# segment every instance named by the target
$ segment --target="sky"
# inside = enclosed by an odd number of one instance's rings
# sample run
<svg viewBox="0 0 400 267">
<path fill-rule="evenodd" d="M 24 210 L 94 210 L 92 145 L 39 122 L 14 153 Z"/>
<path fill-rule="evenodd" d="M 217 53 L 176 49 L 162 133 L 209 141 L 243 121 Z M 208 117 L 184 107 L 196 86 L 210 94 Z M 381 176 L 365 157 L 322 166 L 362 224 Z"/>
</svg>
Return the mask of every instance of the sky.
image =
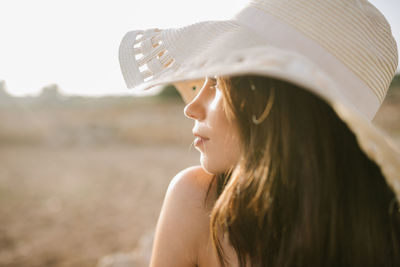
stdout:
<svg viewBox="0 0 400 267">
<path fill-rule="evenodd" d="M 89 95 L 93 96 L 130 94 L 133 92 L 126 88 L 120 69 L 118 58 L 118 48 L 123 35 L 130 30 L 153 28 L 164 28 L 179 27 L 205 20 L 218 20 L 229 19 L 246 4 L 247 0 L 204 0 L 198 1 L 164 0 L 22 0 L 0 0 L 0 79 L 6 82 L 8 92 L 13 95 L 18 96 L 39 94 L 42 88 L 52 84 L 58 84 L 61 92 L 70 95 Z M 393 34 L 399 45 L 400 41 L 400 0 L 370 0 L 374 5 L 383 13 L 391 25 Z"/>
</svg>

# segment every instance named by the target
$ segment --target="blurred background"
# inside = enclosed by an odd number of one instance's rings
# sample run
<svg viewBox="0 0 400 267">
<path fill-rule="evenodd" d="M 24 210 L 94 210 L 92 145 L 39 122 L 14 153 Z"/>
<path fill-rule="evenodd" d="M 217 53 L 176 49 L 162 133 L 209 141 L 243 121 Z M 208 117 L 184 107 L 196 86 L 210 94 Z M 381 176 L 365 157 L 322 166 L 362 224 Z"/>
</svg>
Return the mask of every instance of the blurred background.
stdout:
<svg viewBox="0 0 400 267">
<path fill-rule="evenodd" d="M 130 96 L 120 97 L 74 97 L 61 95 L 55 85 L 44 88 L 38 97 L 12 97 L 0 88 L 0 266 L 95 266 L 103 256 L 119 252 L 127 253 L 128 260 L 136 264 L 128 266 L 145 266 L 142 251 L 148 253 L 153 232 L 167 187 L 173 176 L 186 167 L 199 164 L 199 153 L 191 144 L 194 139 L 192 133 L 193 123 L 183 115 L 184 104 L 174 87 L 168 87 L 160 95 L 138 98 Z M 138 257 L 128 254 L 136 250 Z"/>
<path fill-rule="evenodd" d="M 168 184 L 175 174 L 186 167 L 199 164 L 199 152 L 191 145 L 193 122 L 183 115 L 184 104 L 174 87 L 168 86 L 158 95 L 139 98 L 130 96 L 118 97 L 68 97 L 59 93 L 57 85 L 45 87 L 38 97 L 13 97 L 8 95 L 4 89 L 0 90 L 0 266 L 96 266 L 114 266 L 110 262 L 127 262 L 131 267 L 145 266 L 150 254 L 153 232 Z M 397 75 L 380 110 L 373 122 L 383 129 L 400 144 L 400 75 Z"/>
<path fill-rule="evenodd" d="M 156 0 L 39 0 L 0 0 L 0 80 L 5 80 L 8 85 L 7 89 L 11 95 L 38 95 L 43 87 L 54 83 L 58 84 L 61 92 L 65 94 L 98 96 L 113 94 L 125 95 L 134 93 L 126 89 L 120 70 L 118 59 L 118 48 L 121 40 L 127 31 L 154 28 L 173 28 L 207 20 L 224 20 L 229 19 L 243 8 L 249 0 L 213 0 L 191 1 L 172 0 L 166 1 Z M 400 0 L 370 0 L 383 14 L 391 26 L 392 34 L 400 45 Z"/>
<path fill-rule="evenodd" d="M 125 88 L 118 61 L 118 45 L 125 32 L 135 29 L 177 27 L 203 20 L 228 19 L 245 4 L 247 0 L 195 1 L 100 1 L 1 0 L 0 5 L 0 122 L 0 266 L 111 266 L 117 262 L 134 267 L 147 266 L 154 230 L 168 184 L 174 175 L 186 167 L 199 164 L 199 153 L 192 145 L 193 122 L 183 115 L 184 104 L 174 87 L 158 87 L 146 96 L 139 97 Z M 388 95 L 373 122 L 380 127 L 400 145 L 400 74 L 396 75 L 389 90 Z M 377 1 L 372 1 L 388 19 L 396 40 L 400 39 L 399 2 L 395 0 Z"/>
</svg>

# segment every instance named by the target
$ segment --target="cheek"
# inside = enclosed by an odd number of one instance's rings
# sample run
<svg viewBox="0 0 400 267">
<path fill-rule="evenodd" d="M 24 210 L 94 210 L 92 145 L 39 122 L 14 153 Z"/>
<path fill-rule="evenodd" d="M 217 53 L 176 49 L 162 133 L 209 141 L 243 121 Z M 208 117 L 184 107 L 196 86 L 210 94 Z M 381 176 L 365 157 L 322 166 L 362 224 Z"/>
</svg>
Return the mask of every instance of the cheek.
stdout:
<svg viewBox="0 0 400 267">
<path fill-rule="evenodd" d="M 231 126 L 230 126 L 227 131 L 225 135 L 223 147 L 224 147 L 223 152 L 224 150 L 224 158 L 226 158 L 228 164 L 232 164 L 236 163 L 239 157 L 240 151 L 240 141 L 238 137 L 238 135 L 235 128 Z"/>
<path fill-rule="evenodd" d="M 237 164 L 240 154 L 240 147 L 239 143 L 240 141 L 237 134 L 237 129 L 230 124 L 228 122 L 225 117 L 221 117 L 217 122 L 216 120 L 215 129 L 219 131 L 214 131 L 215 135 L 208 142 L 205 147 L 204 153 L 202 153 L 202 163 L 213 173 L 223 172 L 231 166 Z"/>
<path fill-rule="evenodd" d="M 240 156 L 239 145 L 238 140 L 236 136 L 232 134 L 228 134 L 225 136 L 221 136 L 221 138 L 210 140 L 208 144 L 205 147 L 204 153 L 201 153 L 201 157 L 200 161 L 204 169 L 211 173 L 216 174 L 221 173 L 237 163 Z"/>
<path fill-rule="evenodd" d="M 229 122 L 224 111 L 222 95 L 219 91 L 216 91 L 215 98 L 210 102 L 207 119 L 208 127 L 211 131 L 210 140 L 205 145 L 201 155 L 201 163 L 204 169 L 209 172 L 215 174 L 223 172 L 233 165 L 237 163 L 240 153 L 239 139 L 235 122 Z"/>
<path fill-rule="evenodd" d="M 225 112 L 222 107 L 222 101 L 218 106 L 218 112 L 216 112 L 217 117 L 216 120 L 216 126 L 219 130 L 218 137 L 219 144 L 221 151 L 224 155 L 225 158 L 229 158 L 236 157 L 239 145 L 238 130 L 235 121 L 231 122 L 228 120 Z"/>
</svg>

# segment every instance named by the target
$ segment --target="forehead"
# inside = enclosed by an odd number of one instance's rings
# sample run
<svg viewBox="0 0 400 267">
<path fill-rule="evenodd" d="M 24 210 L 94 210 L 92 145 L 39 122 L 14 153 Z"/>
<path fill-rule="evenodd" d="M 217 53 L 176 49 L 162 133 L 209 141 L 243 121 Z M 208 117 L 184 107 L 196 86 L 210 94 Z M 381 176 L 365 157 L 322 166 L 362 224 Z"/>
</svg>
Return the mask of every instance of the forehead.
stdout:
<svg viewBox="0 0 400 267">
<path fill-rule="evenodd" d="M 181 95 L 185 103 L 188 103 L 192 101 L 192 100 L 198 93 L 206 81 L 206 77 L 200 79 L 185 81 L 177 82 L 173 84 L 178 91 Z"/>
</svg>

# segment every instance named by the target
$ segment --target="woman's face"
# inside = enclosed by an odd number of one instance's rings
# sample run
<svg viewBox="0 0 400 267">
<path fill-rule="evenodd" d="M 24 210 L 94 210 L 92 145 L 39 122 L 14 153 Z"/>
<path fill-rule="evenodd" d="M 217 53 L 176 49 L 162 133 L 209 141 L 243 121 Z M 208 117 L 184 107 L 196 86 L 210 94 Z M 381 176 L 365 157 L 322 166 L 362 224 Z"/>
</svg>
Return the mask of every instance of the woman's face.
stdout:
<svg viewBox="0 0 400 267">
<path fill-rule="evenodd" d="M 201 142 L 195 142 L 195 147 L 200 151 L 201 155 L 200 162 L 204 170 L 212 174 L 218 174 L 223 172 L 231 166 L 236 164 L 239 158 L 239 141 L 237 127 L 234 121 L 229 123 L 223 107 L 223 95 L 217 84 L 217 80 L 213 77 L 207 77 L 202 87 L 194 99 L 185 106 L 184 113 L 188 118 L 194 119 L 195 125 L 192 132 L 207 138 Z"/>
</svg>

